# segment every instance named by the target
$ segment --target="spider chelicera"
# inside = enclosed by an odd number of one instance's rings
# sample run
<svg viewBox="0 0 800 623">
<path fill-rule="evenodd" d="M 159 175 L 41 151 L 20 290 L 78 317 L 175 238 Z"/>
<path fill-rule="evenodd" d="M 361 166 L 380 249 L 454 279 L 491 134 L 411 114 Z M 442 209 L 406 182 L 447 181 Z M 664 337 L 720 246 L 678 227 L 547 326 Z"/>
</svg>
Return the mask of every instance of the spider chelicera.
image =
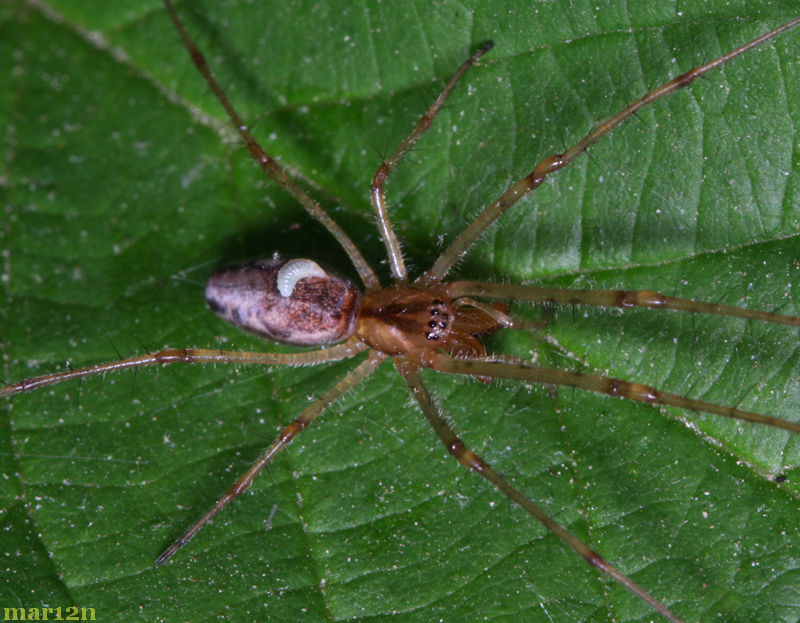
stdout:
<svg viewBox="0 0 800 623">
<path fill-rule="evenodd" d="M 424 282 L 415 282 L 400 294 L 402 302 L 398 304 L 396 290 L 377 290 L 377 281 L 355 247 L 343 233 L 335 230 L 333 235 L 346 247 L 367 287 L 361 308 L 370 311 L 350 323 L 337 310 L 335 314 L 342 324 L 354 326 L 368 318 L 384 321 L 391 316 L 393 325 L 406 323 L 404 313 L 385 311 L 393 306 L 404 312 L 410 308 L 416 309 L 410 331 L 399 338 L 400 343 L 413 337 L 413 346 L 398 346 L 398 339 L 386 339 L 386 330 L 376 330 L 374 323 L 360 329 L 358 341 L 351 339 L 343 347 L 329 346 L 320 354 L 239 356 L 210 351 L 165 351 L 154 357 L 134 358 L 96 367 L 41 377 L 4 388 L 3 394 L 13 394 L 49 383 L 126 367 L 182 361 L 296 363 L 301 359 L 316 363 L 352 356 L 364 349 L 360 343 L 366 341 L 382 353 L 370 356 L 327 397 L 330 402 L 389 355 L 395 356 L 396 366 L 408 383 L 437 430 L 460 459 L 485 475 L 490 473 L 487 467 L 462 448 L 446 427 L 424 391 L 416 366 L 431 367 L 441 371 L 466 373 L 484 383 L 501 376 L 531 382 L 543 381 L 550 385 L 566 382 L 623 396 L 638 396 L 646 401 L 657 402 L 655 393 L 647 387 L 634 388 L 622 382 L 611 381 L 584 373 L 554 372 L 542 378 L 538 369 L 513 357 L 495 355 L 487 359 L 478 342 L 471 334 L 490 334 L 516 322 L 504 305 L 490 302 L 497 298 L 519 301 L 528 299 L 541 302 L 588 303 L 595 296 L 599 304 L 627 306 L 639 303 L 660 307 L 675 307 L 692 311 L 704 311 L 700 303 L 680 303 L 657 295 L 564 293 L 528 287 L 460 282 L 450 286 L 439 286 L 438 282 L 461 255 L 461 250 L 445 251 Z M 267 287 L 271 287 L 273 277 L 286 283 L 277 300 L 293 300 L 294 289 L 327 282 L 326 270 L 315 264 L 283 264 L 267 267 Z M 389 217 L 379 215 L 393 275 L 401 283 L 408 279 L 398 244 L 394 242 Z M 241 318 L 242 312 L 219 300 L 219 290 L 231 289 L 227 277 L 207 294 L 217 312 Z M 616 573 L 615 578 L 672 620 L 679 620 L 624 576 Z M 577 551 L 607 572 L 615 573 L 583 545 L 562 534 Z M 714 405 L 668 398 L 672 402 L 695 410 L 720 411 Z M 785 322 L 796 325 L 797 319 L 752 312 L 751 319 Z M 764 423 L 798 432 L 795 424 L 768 418 Z M 190 538 L 190 533 L 164 553 L 158 562 L 163 562 Z M 379 207 L 383 202 L 382 187 L 378 182 L 372 192 Z M 388 159 L 387 173 L 405 150 L 401 150 Z M 453 322 L 467 328 L 448 337 Z M 324 396 L 314 403 L 314 411 L 327 405 Z M 708 311 L 736 314 L 745 312 L 717 308 Z M 283 174 L 268 160 L 272 175 L 279 177 Z M 283 324 L 273 331 L 295 331 L 294 327 Z M 588 144 L 578 144 L 574 156 L 581 155 Z M 741 412 L 722 408 L 723 414 L 741 416 Z M 250 267 L 248 275 L 258 274 L 260 280 L 265 273 Z M 255 143 L 250 142 L 251 151 L 260 159 Z M 302 191 L 295 191 L 311 209 Z M 299 429 L 290 427 L 286 440 Z M 492 475 L 497 485 L 503 477 Z M 187 39 L 187 45 L 197 53 L 196 49 Z M 327 218 L 320 213 L 314 213 L 321 220 Z M 244 127 L 244 123 L 235 120 L 237 127 Z M 380 170 L 376 177 L 379 182 L 383 174 Z M 478 228 L 481 233 L 486 227 L 485 223 Z M 551 168 L 552 161 L 540 171 Z"/>
</svg>

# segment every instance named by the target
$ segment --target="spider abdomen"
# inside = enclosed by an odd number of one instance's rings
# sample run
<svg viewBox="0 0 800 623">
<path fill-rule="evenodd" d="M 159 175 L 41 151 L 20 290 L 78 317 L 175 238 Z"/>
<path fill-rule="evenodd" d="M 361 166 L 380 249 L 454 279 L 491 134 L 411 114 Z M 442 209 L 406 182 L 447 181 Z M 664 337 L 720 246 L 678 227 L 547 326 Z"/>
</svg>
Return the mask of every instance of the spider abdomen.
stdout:
<svg viewBox="0 0 800 623">
<path fill-rule="evenodd" d="M 205 292 L 206 301 L 213 311 L 231 324 L 281 343 L 297 345 L 321 345 L 343 340 L 354 333 L 361 295 L 359 291 L 347 280 L 326 271 L 310 260 L 288 260 L 276 257 L 268 260 L 259 260 L 226 268 L 213 274 L 208 281 Z"/>
</svg>

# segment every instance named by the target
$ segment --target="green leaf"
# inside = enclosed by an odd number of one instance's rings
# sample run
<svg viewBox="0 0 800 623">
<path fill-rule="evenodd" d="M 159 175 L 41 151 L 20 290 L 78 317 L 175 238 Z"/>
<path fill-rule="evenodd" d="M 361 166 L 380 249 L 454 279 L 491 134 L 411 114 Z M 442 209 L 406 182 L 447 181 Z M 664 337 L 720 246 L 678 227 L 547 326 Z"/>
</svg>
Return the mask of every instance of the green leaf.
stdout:
<svg viewBox="0 0 800 623">
<path fill-rule="evenodd" d="M 650 621 L 659 618 L 646 605 L 591 568 L 488 485 L 453 461 L 414 407 L 398 374 L 387 363 L 300 436 L 263 476 L 168 564 L 155 570 L 154 558 L 217 499 L 300 410 L 353 366 L 346 362 L 310 370 L 180 365 L 89 379 L 16 397 L 4 406 L 0 455 L 5 567 L 0 585 L 2 607 L 92 607 L 100 620 L 339 620 Z M 276 349 L 224 325 L 203 305 L 202 284 L 214 269 L 237 260 L 273 254 L 310 256 L 356 278 L 337 244 L 249 160 L 157 2 L 62 2 L 11 2 L 0 7 L 0 66 L 7 68 L 0 93 L 3 217 L 0 315 L 4 381 L 171 346 Z M 388 183 L 392 214 L 414 274 L 425 268 L 480 208 L 547 155 L 561 150 L 645 91 L 792 18 L 796 2 L 712 2 L 676 8 L 668 3 L 506 2 L 477 3 L 196 2 L 178 9 L 228 94 L 263 144 L 309 186 L 386 280 L 388 272 L 367 199 L 370 177 L 473 48 L 491 38 L 497 47 L 467 76 L 432 129 Z M 800 32 L 790 32 L 643 112 L 510 211 L 458 268 L 454 277 L 597 288 L 647 288 L 685 297 L 798 315 Z M 574 391 L 504 382 L 485 384 L 429 373 L 424 376 L 464 441 L 549 513 L 687 621 L 796 621 L 800 614 L 800 447 L 789 433 Z M 799 403 L 797 330 L 679 313 L 559 308 L 544 333 L 494 336 L 490 347 L 574 370 L 591 370 L 797 421 Z"/>
</svg>

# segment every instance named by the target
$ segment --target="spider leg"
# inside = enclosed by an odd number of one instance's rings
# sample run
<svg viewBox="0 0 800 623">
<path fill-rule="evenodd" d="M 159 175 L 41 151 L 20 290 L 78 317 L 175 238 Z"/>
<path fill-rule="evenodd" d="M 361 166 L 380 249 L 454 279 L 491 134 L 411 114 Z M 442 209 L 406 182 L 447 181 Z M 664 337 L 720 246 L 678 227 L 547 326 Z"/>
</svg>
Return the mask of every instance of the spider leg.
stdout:
<svg viewBox="0 0 800 623">
<path fill-rule="evenodd" d="M 353 337 L 347 341 L 327 348 L 312 351 L 289 353 L 247 352 L 189 348 L 185 349 L 166 349 L 151 353 L 126 358 L 114 361 L 61 372 L 32 377 L 13 384 L 0 387 L 0 397 L 6 397 L 34 390 L 49 385 L 81 378 L 134 368 L 177 363 L 193 364 L 200 363 L 232 363 L 293 366 L 316 365 L 349 358 L 368 347 L 357 338 Z"/>
<path fill-rule="evenodd" d="M 657 292 L 645 290 L 636 291 L 618 290 L 585 290 L 550 288 L 522 285 L 485 283 L 485 282 L 464 282 L 445 284 L 446 290 L 453 299 L 468 296 L 491 299 L 528 301 L 534 303 L 547 303 L 578 304 L 621 308 L 640 307 L 712 314 L 800 327 L 800 317 L 795 317 L 725 305 L 702 302 L 668 296 Z"/>
<path fill-rule="evenodd" d="M 377 216 L 377 221 L 380 233 L 385 245 L 393 276 L 396 281 L 407 281 L 407 273 L 403 258 L 401 246 L 392 226 L 388 213 L 384 186 L 389 176 L 412 146 L 418 141 L 431 126 L 435 117 L 464 74 L 485 54 L 493 47 L 493 43 L 487 43 L 475 52 L 458 69 L 406 138 L 400 144 L 391 156 L 384 160 L 374 175 L 371 185 L 370 199 Z"/>
<path fill-rule="evenodd" d="M 368 288 L 380 287 L 379 280 L 351 239 L 341 228 L 322 208 L 319 204 L 288 175 L 282 166 L 261 147 L 235 109 L 210 69 L 204 56 L 190 38 L 171 1 L 164 0 L 165 7 L 179 34 L 181 39 L 193 62 L 226 112 L 230 120 L 253 158 L 265 172 L 283 187 L 290 195 L 296 199 L 311 216 L 326 228 L 342 247 L 348 255 L 364 284 Z"/>
<path fill-rule="evenodd" d="M 456 359 L 429 349 L 422 349 L 414 354 L 414 361 L 424 367 L 432 368 L 445 373 L 511 379 L 544 384 L 572 387 L 655 405 L 673 406 L 693 411 L 698 411 L 766 425 L 800 434 L 800 423 L 788 421 L 766 415 L 661 391 L 647 385 L 629 382 L 606 376 L 539 367 L 520 360 L 497 356 L 478 359 Z"/>
<path fill-rule="evenodd" d="M 418 279 L 424 283 L 433 283 L 441 280 L 468 251 L 476 241 L 505 211 L 542 184 L 549 175 L 567 166 L 601 138 L 626 121 L 640 110 L 661 98 L 689 85 L 696 79 L 771 39 L 800 24 L 799 17 L 705 64 L 688 71 L 660 86 L 630 104 L 623 110 L 599 124 L 582 139 L 562 153 L 552 155 L 544 159 L 527 175 L 515 183 L 494 202 L 479 214 L 439 257 L 430 270 Z"/>
<path fill-rule="evenodd" d="M 465 445 L 445 420 L 422 381 L 418 365 L 406 356 L 394 357 L 395 366 L 404 378 L 425 416 L 447 449 L 461 464 L 482 476 L 541 523 L 568 547 L 583 558 L 590 564 L 613 579 L 650 605 L 670 621 L 677 623 L 682 621 L 665 606 L 610 563 L 549 516 L 542 509 L 509 483 L 483 459 L 469 449 Z"/>
<path fill-rule="evenodd" d="M 371 355 L 306 408 L 295 420 L 286 427 L 269 447 L 214 505 L 179 538 L 158 557 L 155 564 L 159 566 L 166 562 L 202 529 L 211 520 L 234 499 L 246 491 L 263 468 L 294 439 L 296 435 L 309 426 L 318 415 L 340 397 L 373 372 L 386 356 L 374 350 Z"/>
</svg>

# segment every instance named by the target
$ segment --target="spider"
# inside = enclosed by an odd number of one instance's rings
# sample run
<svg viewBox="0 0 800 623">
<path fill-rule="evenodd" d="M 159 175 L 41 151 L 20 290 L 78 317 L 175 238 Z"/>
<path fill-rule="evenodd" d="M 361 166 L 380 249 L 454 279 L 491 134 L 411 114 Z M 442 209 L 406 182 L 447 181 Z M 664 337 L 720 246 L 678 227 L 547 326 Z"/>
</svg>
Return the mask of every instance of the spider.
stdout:
<svg viewBox="0 0 800 623">
<path fill-rule="evenodd" d="M 492 392 L 496 391 L 496 387 L 483 387 L 482 385 L 475 383 L 478 389 L 488 392 Z M 616 409 L 618 406 L 614 404 L 610 406 L 602 407 L 605 409 Z M 702 327 L 697 329 L 698 334 L 702 332 Z M 137 388 L 137 396 L 140 394 L 141 390 Z M 561 400 L 565 398 L 561 395 L 564 392 L 560 392 Z M 475 387 L 472 387 L 471 390 L 475 390 Z M 465 389 L 464 391 L 470 391 Z M 83 396 L 80 397 L 83 399 Z"/>
</svg>

